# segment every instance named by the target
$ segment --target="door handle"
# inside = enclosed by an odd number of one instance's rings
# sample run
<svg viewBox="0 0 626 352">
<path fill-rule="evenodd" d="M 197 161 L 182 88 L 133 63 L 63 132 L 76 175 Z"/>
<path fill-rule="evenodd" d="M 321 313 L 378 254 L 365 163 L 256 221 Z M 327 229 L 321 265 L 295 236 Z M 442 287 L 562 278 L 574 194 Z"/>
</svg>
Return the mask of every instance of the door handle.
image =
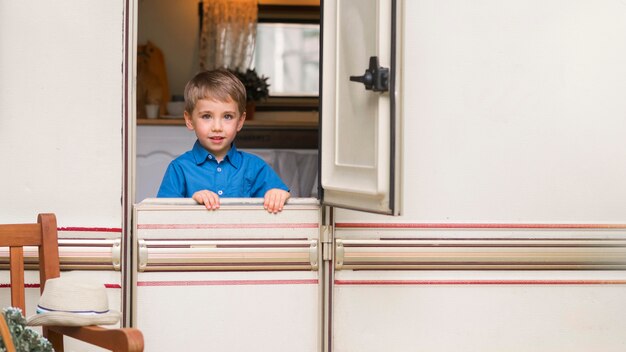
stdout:
<svg viewBox="0 0 626 352">
<path fill-rule="evenodd" d="M 365 70 L 364 75 L 360 76 L 350 76 L 350 81 L 359 82 L 364 84 L 366 90 L 370 90 L 380 92 L 385 92 L 389 90 L 389 68 L 379 67 L 379 61 L 377 56 L 372 56 L 369 60 L 369 68 Z"/>
</svg>

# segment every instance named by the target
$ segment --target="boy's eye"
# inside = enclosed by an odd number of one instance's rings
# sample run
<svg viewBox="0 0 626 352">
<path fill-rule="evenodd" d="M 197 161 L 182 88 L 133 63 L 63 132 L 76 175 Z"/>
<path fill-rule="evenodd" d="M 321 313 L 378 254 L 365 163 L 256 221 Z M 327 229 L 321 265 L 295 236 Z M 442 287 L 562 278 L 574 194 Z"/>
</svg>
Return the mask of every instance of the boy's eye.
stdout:
<svg viewBox="0 0 626 352">
<path fill-rule="evenodd" d="M 234 117 L 233 115 L 229 114 L 225 114 L 224 117 L 224 119 L 229 120 L 233 119 Z"/>
<path fill-rule="evenodd" d="M 211 118 L 211 115 L 207 114 L 204 114 L 202 115 L 201 116 L 202 119 L 207 119 Z"/>
</svg>

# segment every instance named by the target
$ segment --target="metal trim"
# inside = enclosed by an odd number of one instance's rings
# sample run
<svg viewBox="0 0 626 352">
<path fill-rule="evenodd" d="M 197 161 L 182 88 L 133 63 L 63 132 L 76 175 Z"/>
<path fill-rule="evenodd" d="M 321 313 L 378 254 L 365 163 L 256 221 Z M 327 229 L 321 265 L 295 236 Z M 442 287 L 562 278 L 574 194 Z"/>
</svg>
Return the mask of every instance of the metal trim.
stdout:
<svg viewBox="0 0 626 352">
<path fill-rule="evenodd" d="M 317 240 L 173 240 L 164 240 L 138 239 L 139 255 L 138 272 L 196 271 L 266 271 L 299 270 L 314 271 L 318 270 L 319 245 Z"/>
<path fill-rule="evenodd" d="M 626 270 L 626 240 L 597 240 L 592 239 L 576 240 L 551 239 L 503 240 L 446 239 L 406 240 L 345 240 L 337 239 L 336 244 L 336 270 L 382 270 L 503 270 Z"/>
<path fill-rule="evenodd" d="M 121 239 L 59 239 L 59 252 L 60 266 L 61 270 L 106 270 L 121 271 Z M 38 269 L 39 262 L 38 257 L 38 247 L 32 246 L 26 246 L 24 249 L 24 257 L 25 269 L 32 270 Z M 9 247 L 0 247 L 0 270 L 9 270 Z"/>
</svg>

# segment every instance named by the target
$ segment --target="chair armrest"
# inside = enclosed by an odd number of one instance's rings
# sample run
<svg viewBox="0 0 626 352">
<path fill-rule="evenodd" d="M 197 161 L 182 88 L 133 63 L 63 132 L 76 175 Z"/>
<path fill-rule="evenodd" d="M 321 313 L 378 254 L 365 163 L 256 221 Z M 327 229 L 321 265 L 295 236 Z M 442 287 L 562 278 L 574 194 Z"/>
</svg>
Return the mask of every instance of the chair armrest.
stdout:
<svg viewBox="0 0 626 352">
<path fill-rule="evenodd" d="M 110 329 L 97 326 L 74 327 L 58 326 L 48 326 L 47 330 L 63 335 L 69 336 L 74 338 L 100 347 L 114 351 L 127 352 L 141 352 L 144 348 L 143 336 L 140 330 L 133 328 L 124 328 Z"/>
</svg>

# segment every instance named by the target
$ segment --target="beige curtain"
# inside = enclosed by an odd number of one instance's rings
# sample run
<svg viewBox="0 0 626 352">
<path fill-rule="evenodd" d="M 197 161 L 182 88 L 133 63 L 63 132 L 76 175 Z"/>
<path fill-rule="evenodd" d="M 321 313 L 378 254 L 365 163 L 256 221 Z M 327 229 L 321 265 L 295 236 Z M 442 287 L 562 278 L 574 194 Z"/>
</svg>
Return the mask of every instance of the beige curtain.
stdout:
<svg viewBox="0 0 626 352">
<path fill-rule="evenodd" d="M 199 62 L 202 69 L 226 68 L 243 71 L 251 66 L 256 37 L 257 7 L 257 0 L 203 0 L 203 20 L 201 25 Z"/>
</svg>

